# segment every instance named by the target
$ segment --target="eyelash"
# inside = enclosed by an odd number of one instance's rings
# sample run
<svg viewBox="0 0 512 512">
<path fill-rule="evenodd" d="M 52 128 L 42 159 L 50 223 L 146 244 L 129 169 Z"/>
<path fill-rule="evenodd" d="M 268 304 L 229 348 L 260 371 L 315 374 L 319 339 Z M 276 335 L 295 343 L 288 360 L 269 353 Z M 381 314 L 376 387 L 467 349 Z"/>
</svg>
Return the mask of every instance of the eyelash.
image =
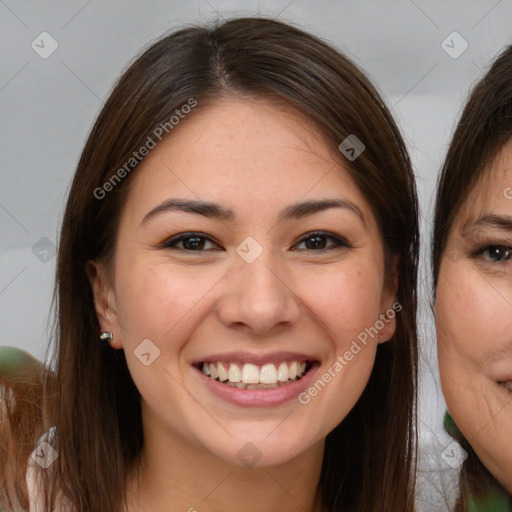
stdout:
<svg viewBox="0 0 512 512">
<path fill-rule="evenodd" d="M 296 245 L 304 242 L 313 237 L 321 236 L 334 242 L 334 244 L 326 248 L 320 249 L 305 249 L 306 251 L 317 252 L 323 252 L 334 249 L 343 247 L 348 248 L 353 248 L 347 241 L 340 237 L 326 232 L 316 231 L 308 233 L 299 240 Z M 167 240 L 161 245 L 163 248 L 191 252 L 206 252 L 203 250 L 194 250 L 176 247 L 177 244 L 185 240 L 192 238 L 197 238 L 206 240 L 216 244 L 211 238 L 201 233 L 193 232 L 187 232 L 174 236 Z"/>
<path fill-rule="evenodd" d="M 505 244 L 487 244 L 480 247 L 473 255 L 475 257 L 481 257 L 488 261 L 492 263 L 504 263 L 510 260 L 512 256 L 512 247 Z M 493 260 L 490 255 L 490 253 L 488 257 L 485 257 L 485 253 L 492 249 L 499 250 L 504 252 L 506 259 L 502 260 Z"/>
</svg>

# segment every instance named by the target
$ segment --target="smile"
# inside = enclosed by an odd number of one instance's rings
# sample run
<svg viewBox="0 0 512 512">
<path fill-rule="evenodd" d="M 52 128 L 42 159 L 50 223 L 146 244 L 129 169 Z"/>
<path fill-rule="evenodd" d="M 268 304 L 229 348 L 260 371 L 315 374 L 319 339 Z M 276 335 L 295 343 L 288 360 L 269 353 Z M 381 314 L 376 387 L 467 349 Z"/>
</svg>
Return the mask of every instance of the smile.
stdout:
<svg viewBox="0 0 512 512">
<path fill-rule="evenodd" d="M 290 384 L 302 378 L 311 368 L 311 362 L 302 360 L 295 360 L 291 361 L 284 361 L 276 363 L 268 363 L 260 365 L 251 363 L 223 362 L 204 362 L 199 365 L 203 373 L 210 378 L 226 385 L 248 390 L 257 389 L 271 389 Z"/>
<path fill-rule="evenodd" d="M 308 388 L 322 366 L 319 358 L 312 354 L 286 351 L 267 353 L 253 353 L 246 351 L 236 351 L 208 355 L 191 362 L 199 381 L 206 385 L 207 390 L 221 400 L 242 407 L 275 407 L 296 401 L 298 396 Z"/>
</svg>

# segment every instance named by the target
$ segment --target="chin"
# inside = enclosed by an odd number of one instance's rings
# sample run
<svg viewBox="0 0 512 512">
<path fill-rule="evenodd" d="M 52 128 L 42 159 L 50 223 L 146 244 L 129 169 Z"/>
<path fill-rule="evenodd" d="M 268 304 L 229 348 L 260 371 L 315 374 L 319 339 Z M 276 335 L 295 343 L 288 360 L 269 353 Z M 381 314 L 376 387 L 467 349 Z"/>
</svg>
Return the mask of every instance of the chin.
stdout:
<svg viewBox="0 0 512 512">
<path fill-rule="evenodd" d="M 291 436 L 285 434 L 282 436 L 276 436 L 272 439 L 263 437 L 253 436 L 246 436 L 242 438 L 233 438 L 228 440 L 220 445 L 206 447 L 215 457 L 235 466 L 249 468 L 266 468 L 279 466 L 288 463 L 304 454 L 308 450 L 307 440 L 298 438 L 295 442 Z"/>
</svg>

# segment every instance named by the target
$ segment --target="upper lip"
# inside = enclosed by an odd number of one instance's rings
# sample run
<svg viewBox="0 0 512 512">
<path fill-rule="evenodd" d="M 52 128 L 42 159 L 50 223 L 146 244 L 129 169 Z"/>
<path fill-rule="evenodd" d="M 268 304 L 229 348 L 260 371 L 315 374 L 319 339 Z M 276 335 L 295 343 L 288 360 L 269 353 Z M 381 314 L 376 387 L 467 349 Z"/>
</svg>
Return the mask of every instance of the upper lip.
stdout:
<svg viewBox="0 0 512 512">
<path fill-rule="evenodd" d="M 307 361 L 314 362 L 319 360 L 318 358 L 309 354 L 294 352 L 276 352 L 264 354 L 258 353 L 253 353 L 242 351 L 234 351 L 209 355 L 193 360 L 192 363 L 194 365 L 206 362 L 229 362 L 252 363 L 250 364 L 260 365 L 268 363 L 279 363 L 285 361 Z"/>
</svg>

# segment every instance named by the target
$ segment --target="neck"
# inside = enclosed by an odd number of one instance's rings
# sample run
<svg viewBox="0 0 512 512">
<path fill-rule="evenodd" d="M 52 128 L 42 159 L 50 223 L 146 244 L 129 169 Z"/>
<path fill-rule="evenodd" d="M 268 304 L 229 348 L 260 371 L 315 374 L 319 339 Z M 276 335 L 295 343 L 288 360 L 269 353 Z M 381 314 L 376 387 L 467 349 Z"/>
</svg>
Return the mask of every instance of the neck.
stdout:
<svg viewBox="0 0 512 512">
<path fill-rule="evenodd" d="M 187 440 L 162 426 L 144 424 L 144 444 L 136 477 L 131 478 L 128 487 L 128 512 L 138 512 L 156 510 L 163 512 L 208 512 L 212 511 L 238 512 L 242 504 L 245 512 L 265 512 L 269 510 L 284 510 L 291 512 L 321 512 L 322 508 L 318 487 L 323 457 L 324 441 L 319 442 L 292 460 L 278 466 L 258 467 L 247 468 L 233 465 L 216 457 L 202 448 L 191 444 Z"/>
</svg>

